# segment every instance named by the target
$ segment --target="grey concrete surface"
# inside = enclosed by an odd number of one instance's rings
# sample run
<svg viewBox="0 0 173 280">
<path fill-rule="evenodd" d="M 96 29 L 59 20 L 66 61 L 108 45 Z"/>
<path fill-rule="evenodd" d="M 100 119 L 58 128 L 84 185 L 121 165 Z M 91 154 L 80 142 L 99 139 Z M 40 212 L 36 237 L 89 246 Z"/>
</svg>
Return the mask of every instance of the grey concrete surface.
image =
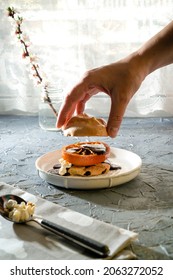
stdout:
<svg viewBox="0 0 173 280">
<path fill-rule="evenodd" d="M 84 190 L 68 190 L 50 185 L 39 177 L 35 166 L 35 162 L 38 157 L 48 152 L 56 149 L 60 149 L 62 145 L 69 144 L 78 140 L 77 138 L 64 137 L 60 132 L 53 132 L 42 130 L 39 126 L 37 117 L 21 116 L 0 116 L 0 181 L 13 185 L 48 200 L 105 222 L 138 232 L 139 236 L 138 242 L 132 243 L 131 248 L 137 256 L 138 259 L 173 259 L 173 119 L 169 118 L 161 119 L 157 118 L 143 119 L 124 119 L 119 134 L 115 139 L 107 138 L 103 138 L 110 146 L 124 149 L 132 151 L 139 155 L 143 162 L 140 174 L 133 180 L 120 186 L 108 189 L 94 190 L 90 191 Z"/>
</svg>

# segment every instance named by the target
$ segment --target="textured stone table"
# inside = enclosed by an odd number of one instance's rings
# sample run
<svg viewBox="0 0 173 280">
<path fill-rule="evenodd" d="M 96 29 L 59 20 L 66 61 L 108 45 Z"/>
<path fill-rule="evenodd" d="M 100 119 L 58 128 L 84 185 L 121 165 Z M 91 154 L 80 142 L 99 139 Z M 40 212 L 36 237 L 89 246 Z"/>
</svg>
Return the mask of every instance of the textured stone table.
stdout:
<svg viewBox="0 0 173 280">
<path fill-rule="evenodd" d="M 114 139 L 104 138 L 111 146 L 133 151 L 141 157 L 143 162 L 141 173 L 135 179 L 130 182 L 114 188 L 88 191 L 84 190 L 68 190 L 50 185 L 39 177 L 35 166 L 35 162 L 38 157 L 48 152 L 59 148 L 63 145 L 75 142 L 76 138 L 63 137 L 60 132 L 51 132 L 42 130 L 39 126 L 37 117 L 7 116 L 0 116 L 0 181 L 13 185 L 50 201 L 56 203 L 105 222 L 114 224 L 123 228 L 133 230 L 139 233 L 139 241 L 131 245 L 132 249 L 139 259 L 173 259 L 173 119 L 124 119 L 118 136 Z"/>
</svg>

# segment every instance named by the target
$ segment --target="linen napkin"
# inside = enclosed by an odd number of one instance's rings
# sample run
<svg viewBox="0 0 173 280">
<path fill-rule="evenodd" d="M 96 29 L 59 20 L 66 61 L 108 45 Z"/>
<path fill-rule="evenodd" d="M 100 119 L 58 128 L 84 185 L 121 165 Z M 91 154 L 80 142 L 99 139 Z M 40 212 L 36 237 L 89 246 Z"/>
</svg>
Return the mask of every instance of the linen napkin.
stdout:
<svg viewBox="0 0 173 280">
<path fill-rule="evenodd" d="M 53 203 L 12 186 L 2 182 L 0 182 L 0 196 L 7 194 L 12 194 L 19 195 L 27 201 L 30 201 L 36 204 L 35 215 L 41 216 L 46 219 L 80 233 L 88 237 L 92 238 L 105 244 L 109 247 L 110 251 L 108 259 L 134 259 L 135 255 L 127 248 L 130 243 L 138 237 L 137 233 L 97 220 L 93 218 Z M 20 224 L 14 224 L 0 216 L 0 259 L 54 259 L 65 260 L 63 259 L 73 260 L 77 259 L 84 260 L 101 258 L 76 245 L 75 245 L 61 237 L 51 232 L 40 227 L 36 223 Z"/>
</svg>

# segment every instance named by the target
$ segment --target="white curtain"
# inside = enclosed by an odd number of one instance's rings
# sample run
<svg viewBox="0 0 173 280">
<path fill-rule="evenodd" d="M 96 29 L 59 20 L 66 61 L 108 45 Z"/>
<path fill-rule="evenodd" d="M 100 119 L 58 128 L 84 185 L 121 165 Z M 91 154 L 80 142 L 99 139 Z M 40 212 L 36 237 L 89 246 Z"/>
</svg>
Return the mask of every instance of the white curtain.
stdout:
<svg viewBox="0 0 173 280">
<path fill-rule="evenodd" d="M 28 72 L 21 58 L 21 47 L 16 42 L 12 26 L 8 18 L 5 13 L 7 7 L 12 6 L 18 10 L 25 19 L 22 28 L 28 35 L 32 43 L 32 50 L 38 57 L 40 66 L 46 74 L 51 82 L 57 82 L 60 90 L 58 94 L 64 96 L 67 92 L 81 77 L 86 70 L 113 62 L 127 55 L 141 46 L 141 44 L 147 40 L 172 20 L 173 16 L 173 1 L 167 0 L 102 0 L 98 1 L 94 0 L 53 0 L 49 1 L 45 0 L 12 0 L 0 0 L 0 114 L 37 114 L 40 97 L 40 88 L 34 87 L 32 81 L 29 77 Z M 126 116 L 157 116 L 161 117 L 173 115 L 173 64 L 154 72 L 144 81 L 139 91 L 133 98 L 129 104 L 126 112 Z M 90 113 L 98 113 L 99 115 L 106 116 L 109 110 L 110 102 L 109 98 L 104 93 L 88 102 L 87 108 Z"/>
</svg>

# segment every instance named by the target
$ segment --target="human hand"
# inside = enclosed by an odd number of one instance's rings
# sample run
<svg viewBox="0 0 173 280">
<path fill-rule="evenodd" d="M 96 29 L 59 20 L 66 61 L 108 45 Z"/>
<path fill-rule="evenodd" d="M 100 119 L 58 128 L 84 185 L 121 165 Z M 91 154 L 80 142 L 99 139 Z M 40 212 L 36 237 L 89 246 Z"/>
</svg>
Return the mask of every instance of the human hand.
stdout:
<svg viewBox="0 0 173 280">
<path fill-rule="evenodd" d="M 111 106 L 108 120 L 107 125 L 107 132 L 110 137 L 115 137 L 117 134 L 119 129 L 127 106 L 130 100 L 142 83 L 143 77 L 140 72 L 137 61 L 131 57 L 121 60 L 121 61 L 98 68 L 91 70 L 87 72 L 82 80 L 76 85 L 66 97 L 62 105 L 58 116 L 57 123 L 57 127 L 62 127 L 72 116 L 75 111 L 78 115 L 84 112 L 86 102 L 94 95 L 100 92 L 104 92 L 110 96 L 111 100 Z"/>
</svg>

